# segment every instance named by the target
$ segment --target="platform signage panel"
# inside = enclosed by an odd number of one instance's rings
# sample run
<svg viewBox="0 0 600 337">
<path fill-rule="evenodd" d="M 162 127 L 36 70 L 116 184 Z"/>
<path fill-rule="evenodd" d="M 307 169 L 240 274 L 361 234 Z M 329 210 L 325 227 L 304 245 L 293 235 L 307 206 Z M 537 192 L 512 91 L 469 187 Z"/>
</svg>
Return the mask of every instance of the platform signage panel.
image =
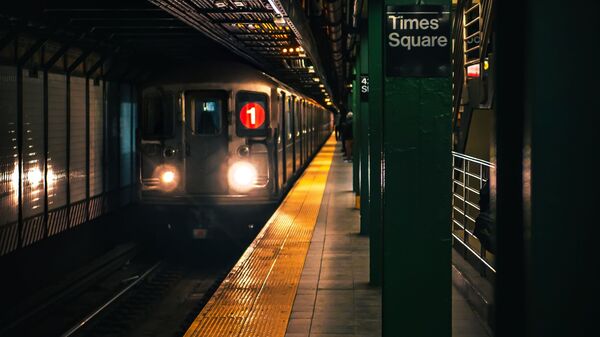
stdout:
<svg viewBox="0 0 600 337">
<path fill-rule="evenodd" d="M 360 100 L 363 101 L 368 101 L 369 89 L 369 76 L 366 74 L 361 74 L 360 77 Z"/>
<path fill-rule="evenodd" d="M 450 27 L 450 13 L 447 7 L 439 5 L 405 5 L 401 6 L 387 6 L 385 15 L 386 25 L 386 35 L 384 40 L 385 50 L 385 72 L 387 76 L 402 77 L 445 77 L 450 76 L 450 50 L 451 46 Z"/>
</svg>

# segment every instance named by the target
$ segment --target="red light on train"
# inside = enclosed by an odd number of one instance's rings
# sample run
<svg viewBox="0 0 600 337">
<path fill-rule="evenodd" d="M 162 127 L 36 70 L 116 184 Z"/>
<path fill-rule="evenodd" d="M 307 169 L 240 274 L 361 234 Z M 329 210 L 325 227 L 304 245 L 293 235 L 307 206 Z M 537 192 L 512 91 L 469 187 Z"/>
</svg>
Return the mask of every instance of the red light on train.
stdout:
<svg viewBox="0 0 600 337">
<path fill-rule="evenodd" d="M 480 77 L 480 64 L 474 64 L 467 67 L 467 76 L 470 77 Z"/>
<path fill-rule="evenodd" d="M 264 124 L 266 114 L 264 109 L 261 104 L 253 102 L 244 105 L 241 109 L 239 115 L 240 120 L 243 126 L 248 129 L 256 129 L 260 127 Z"/>
</svg>

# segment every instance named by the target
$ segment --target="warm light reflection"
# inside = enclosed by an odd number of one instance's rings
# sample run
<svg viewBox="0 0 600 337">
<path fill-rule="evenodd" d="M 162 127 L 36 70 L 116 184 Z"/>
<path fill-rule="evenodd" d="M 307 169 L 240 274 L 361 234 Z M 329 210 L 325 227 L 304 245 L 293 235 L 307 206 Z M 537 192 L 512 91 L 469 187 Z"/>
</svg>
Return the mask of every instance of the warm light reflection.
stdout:
<svg viewBox="0 0 600 337">
<path fill-rule="evenodd" d="M 19 186 L 19 168 L 17 164 L 15 164 L 14 167 L 14 169 L 11 175 L 11 187 L 12 191 L 17 191 Z"/>
<path fill-rule="evenodd" d="M 42 182 L 43 176 L 42 178 L 42 173 L 39 168 L 35 167 L 28 170 L 27 175 L 27 179 L 29 183 L 29 185 L 33 188 L 37 188 L 40 184 Z"/>
<path fill-rule="evenodd" d="M 47 174 L 47 179 L 48 189 L 52 189 L 55 183 L 58 179 L 58 178 L 54 172 L 51 168 L 49 168 Z"/>
</svg>

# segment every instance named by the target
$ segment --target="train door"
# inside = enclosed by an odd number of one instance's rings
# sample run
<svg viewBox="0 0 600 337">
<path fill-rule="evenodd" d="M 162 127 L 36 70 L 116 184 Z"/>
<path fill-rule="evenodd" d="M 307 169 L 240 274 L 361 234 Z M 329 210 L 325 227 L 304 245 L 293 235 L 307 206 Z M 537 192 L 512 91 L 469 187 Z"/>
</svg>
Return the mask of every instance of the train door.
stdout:
<svg viewBox="0 0 600 337">
<path fill-rule="evenodd" d="M 292 97 L 287 97 L 287 107 L 285 111 L 286 138 L 286 150 L 285 148 L 286 156 L 286 165 L 285 163 L 286 171 L 286 181 L 292 176 L 294 171 L 293 162 L 293 148 L 294 144 L 293 139 L 293 126 L 292 121 L 293 101 Z"/>
<path fill-rule="evenodd" d="M 314 128 L 314 116 L 315 108 L 312 104 L 310 107 L 310 121 L 309 126 L 310 142 L 311 146 L 310 147 L 310 151 L 311 155 L 313 155 L 315 150 Z"/>
<path fill-rule="evenodd" d="M 281 143 L 281 184 L 282 188 L 287 180 L 287 169 L 286 165 L 287 161 L 286 159 L 287 151 L 287 127 L 286 122 L 287 110 L 286 112 L 287 105 L 287 101 L 285 92 L 281 92 L 281 96 L 280 98 L 281 102 L 280 111 L 280 126 L 279 139 L 276 143 Z"/>
<path fill-rule="evenodd" d="M 296 168 L 299 169 L 302 167 L 303 162 L 302 149 L 303 144 L 302 143 L 302 104 L 301 100 L 297 100 L 295 118 L 295 125 L 296 143 L 297 141 L 296 148 L 296 160 L 297 158 Z"/>
<path fill-rule="evenodd" d="M 305 101 L 302 101 L 301 104 L 300 126 L 300 133 L 302 148 L 302 164 L 303 166 L 306 162 L 306 145 L 307 147 L 306 140 L 306 106 Z"/>
<path fill-rule="evenodd" d="M 292 169 L 294 173 L 296 172 L 298 167 L 297 162 L 298 158 L 297 149 L 297 127 L 298 129 L 296 114 L 297 116 L 298 111 L 296 103 L 296 98 L 292 96 L 291 105 L 292 108 L 290 112 L 291 126 L 290 130 L 291 132 L 291 138 L 292 150 L 291 148 L 292 156 Z"/>
<path fill-rule="evenodd" d="M 226 175 L 228 148 L 228 131 L 226 115 L 228 98 L 227 93 L 223 91 L 187 91 L 185 95 L 185 153 L 186 191 L 190 193 L 207 194 L 227 194 L 227 179 Z"/>
</svg>

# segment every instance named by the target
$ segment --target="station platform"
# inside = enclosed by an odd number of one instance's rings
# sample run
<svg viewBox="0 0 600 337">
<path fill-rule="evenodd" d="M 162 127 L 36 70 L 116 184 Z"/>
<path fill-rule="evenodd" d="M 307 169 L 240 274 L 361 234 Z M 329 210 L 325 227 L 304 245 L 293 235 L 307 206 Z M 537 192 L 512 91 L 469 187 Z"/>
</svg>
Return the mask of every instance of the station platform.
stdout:
<svg viewBox="0 0 600 337">
<path fill-rule="evenodd" d="M 339 149 L 341 145 L 332 137 L 327 142 L 279 207 L 187 330 L 185 337 L 249 336 L 260 337 L 374 337 L 382 335 L 381 288 L 369 285 L 369 237 L 359 235 L 359 211 L 354 208 L 355 201 L 352 189 L 352 165 L 342 161 Z M 453 336 L 471 337 L 488 336 L 481 322 L 470 309 L 465 299 L 453 288 Z"/>
</svg>

